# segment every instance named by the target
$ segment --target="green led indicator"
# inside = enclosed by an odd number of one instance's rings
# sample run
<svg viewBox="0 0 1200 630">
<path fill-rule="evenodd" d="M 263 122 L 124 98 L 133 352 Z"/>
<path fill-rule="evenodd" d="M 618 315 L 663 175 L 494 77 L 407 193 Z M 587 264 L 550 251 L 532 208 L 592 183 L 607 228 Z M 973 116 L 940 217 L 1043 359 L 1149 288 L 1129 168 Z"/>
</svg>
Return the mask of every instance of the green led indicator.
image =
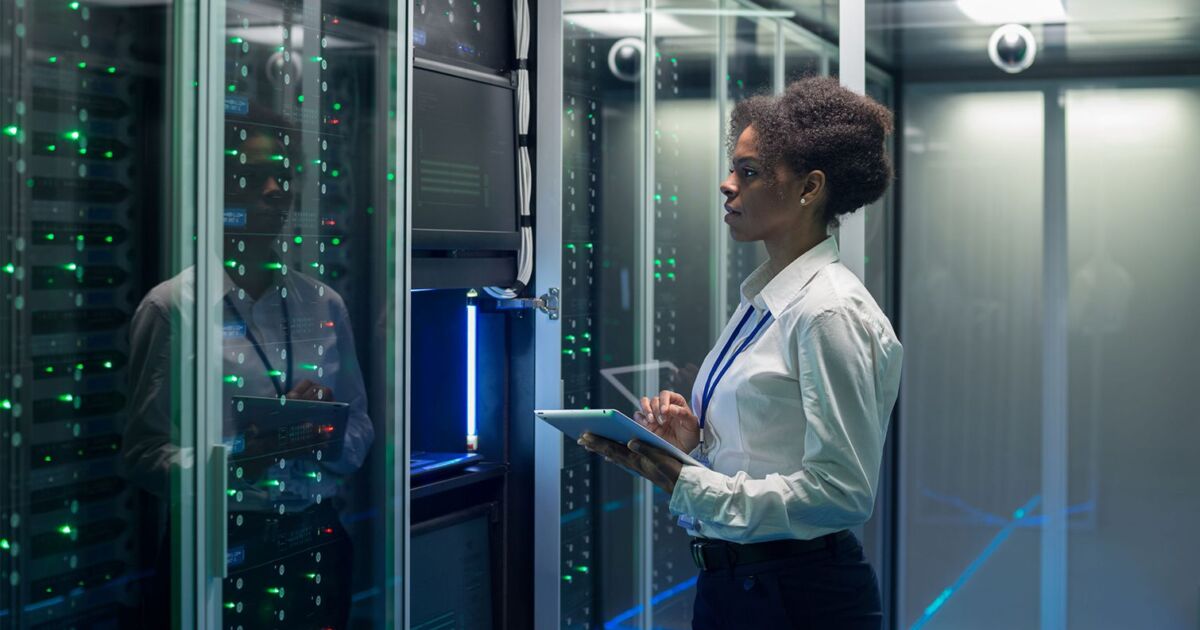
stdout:
<svg viewBox="0 0 1200 630">
<path fill-rule="evenodd" d="M 589 242 L 585 244 L 585 247 L 590 250 L 594 249 L 594 244 L 590 242 Z"/>
<path fill-rule="evenodd" d="M 333 104 L 333 108 L 335 111 L 339 111 L 342 109 L 342 105 L 340 103 L 336 102 Z"/>
<path fill-rule="evenodd" d="M 52 56 L 48 58 L 48 62 L 52 64 L 56 64 L 58 60 L 57 56 Z"/>
<path fill-rule="evenodd" d="M 15 266 L 13 263 L 9 263 L 3 266 L 3 270 L 7 273 L 12 275 L 15 271 Z"/>
<path fill-rule="evenodd" d="M 569 582 L 568 583 L 573 581 L 573 577 L 570 575 L 563 575 L 562 578 L 565 582 Z"/>
<path fill-rule="evenodd" d="M 77 65 L 80 69 L 86 69 L 88 64 L 84 61 L 79 61 Z"/>
<path fill-rule="evenodd" d="M 236 375 L 226 375 L 223 379 L 225 383 L 236 383 L 239 377 Z"/>
<path fill-rule="evenodd" d="M 69 524 L 64 524 L 58 528 L 58 532 L 64 535 L 70 535 L 74 531 Z"/>
<path fill-rule="evenodd" d="M 110 74 L 114 74 L 117 72 L 117 68 L 114 66 L 110 66 L 105 70 Z"/>
<path fill-rule="evenodd" d="M 85 368 L 83 363 L 78 363 L 74 366 L 76 370 L 81 371 Z"/>
<path fill-rule="evenodd" d="M 581 350 L 584 354 L 591 354 L 592 350 L 590 347 L 582 347 Z"/>
<path fill-rule="evenodd" d="M 46 148 L 49 152 L 55 152 L 57 147 L 53 144 L 49 144 Z"/>
<path fill-rule="evenodd" d="M 234 496 L 237 494 L 237 490 L 233 489 L 227 489 L 227 496 Z"/>
<path fill-rule="evenodd" d="M 225 149 L 225 154 L 232 157 L 236 157 L 238 155 L 238 151 L 235 149 L 227 149 L 226 151 Z"/>
<path fill-rule="evenodd" d="M 114 157 L 114 153 L 111 151 L 106 151 L 103 156 L 107 159 L 111 159 Z"/>
<path fill-rule="evenodd" d="M 310 267 L 313 268 L 319 268 L 321 264 L 317 261 L 313 261 L 315 262 L 310 263 Z"/>
<path fill-rule="evenodd" d="M 241 44 L 244 42 L 243 38 L 234 36 L 236 37 L 230 37 L 229 42 L 232 44 Z"/>
<path fill-rule="evenodd" d="M 678 196 L 676 195 L 672 195 L 670 198 L 673 203 L 677 203 L 678 201 Z"/>
<path fill-rule="evenodd" d="M 282 376 L 282 372 L 278 370 L 273 369 L 267 371 L 267 375 L 273 377 L 277 377 Z"/>
<path fill-rule="evenodd" d="M 4 400 L 0 400 L 0 408 L 7 410 L 11 410 L 13 406 L 11 400 L 7 399 L 2 399 Z"/>
<path fill-rule="evenodd" d="M 45 457 L 44 455 L 43 461 L 48 463 L 52 461 L 52 457 L 50 455 L 46 455 Z"/>
<path fill-rule="evenodd" d="M 232 602 L 225 602 L 224 604 L 224 608 L 228 609 L 232 609 L 236 607 L 236 604 Z"/>
<path fill-rule="evenodd" d="M 11 137 L 16 137 L 19 133 L 19 127 L 15 125 L 11 125 L 3 128 L 3 133 Z"/>
<path fill-rule="evenodd" d="M 311 363 L 305 363 L 300 365 L 300 367 L 306 370 L 314 371 L 318 369 L 318 365 Z"/>
<path fill-rule="evenodd" d="M 336 246 L 340 245 L 342 241 L 339 237 L 335 237 L 331 239 L 331 243 L 335 246 Z"/>
<path fill-rule="evenodd" d="M 235 90 L 237 89 L 235 84 L 229 84 L 227 88 L 228 92 L 232 93 L 237 91 Z"/>
<path fill-rule="evenodd" d="M 73 271 L 77 270 L 77 266 L 76 263 L 67 263 L 62 266 L 63 269 L 69 271 Z"/>
<path fill-rule="evenodd" d="M 576 571 L 580 572 L 581 573 L 585 573 L 585 574 L 589 572 L 589 567 L 585 565 L 581 565 L 581 566 L 576 567 Z"/>
<path fill-rule="evenodd" d="M 7 550 L 11 549 L 11 544 L 7 538 L 0 538 L 0 549 Z"/>
<path fill-rule="evenodd" d="M 295 244 L 302 244 L 303 242 L 303 237 L 298 235 L 296 236 L 295 236 L 293 240 Z"/>
<path fill-rule="evenodd" d="M 667 258 L 667 263 L 672 266 L 676 266 L 676 259 L 674 258 Z"/>
<path fill-rule="evenodd" d="M 82 242 L 86 239 L 85 238 L 84 235 L 80 234 L 76 236 L 76 240 Z"/>
<path fill-rule="evenodd" d="M 275 587 L 271 587 L 273 588 L 267 588 L 266 591 L 267 593 L 275 595 L 281 595 L 282 597 L 282 589 Z"/>
<path fill-rule="evenodd" d="M 114 365 L 112 361 L 105 361 L 102 366 L 106 369 L 113 369 Z"/>
<path fill-rule="evenodd" d="M 662 198 L 661 194 L 656 194 L 655 193 L 654 198 L 656 202 L 660 202 Z"/>
<path fill-rule="evenodd" d="M 568 356 L 574 356 L 574 350 L 570 349 L 564 349 L 563 351 L 562 349 L 562 354 Z"/>
<path fill-rule="evenodd" d="M 283 268 L 282 263 L 276 262 L 265 263 L 264 268 L 270 270 L 278 270 Z"/>
<path fill-rule="evenodd" d="M 79 140 L 82 134 L 77 130 L 72 130 L 64 134 L 64 137 L 71 140 Z"/>
<path fill-rule="evenodd" d="M 44 368 L 44 372 L 48 374 L 52 374 L 55 372 L 55 368 L 52 366 L 47 366 Z"/>
<path fill-rule="evenodd" d="M 301 94 L 297 96 L 297 98 L 298 102 L 303 103 L 304 101 L 304 95 Z"/>
<path fill-rule="evenodd" d="M 62 394 L 57 397 L 60 402 L 73 402 L 75 397 L 71 394 L 67 393 L 68 394 Z"/>
<path fill-rule="evenodd" d="M 104 238 L 106 243 L 110 243 L 110 244 L 114 242 L 114 237 L 110 235 L 109 235 Z"/>
<path fill-rule="evenodd" d="M 87 149 L 85 148 L 81 148 L 77 150 L 80 155 L 86 155 L 87 153 Z"/>
<path fill-rule="evenodd" d="M 565 248 L 573 252 L 576 250 L 576 245 L 572 243 L 568 243 Z"/>
<path fill-rule="evenodd" d="M 73 10 L 79 10 L 80 6 L 80 2 L 74 1 L 68 4 L 69 8 Z"/>
<path fill-rule="evenodd" d="M 271 479 L 273 480 L 268 480 L 263 484 L 269 487 L 276 487 L 280 486 L 280 481 L 275 479 Z"/>
<path fill-rule="evenodd" d="M 575 335 L 574 335 L 569 334 L 564 337 L 564 339 L 571 343 L 575 343 L 576 339 Z"/>
<path fill-rule="evenodd" d="M 667 277 L 670 279 L 674 280 L 675 278 L 676 277 L 674 272 L 668 272 Z"/>
<path fill-rule="evenodd" d="M 306 578 L 310 579 L 314 579 L 316 578 L 318 574 L 314 573 L 308 573 L 307 575 L 306 573 Z M 310 473 L 310 475 L 315 476 L 315 473 Z"/>
<path fill-rule="evenodd" d="M 44 238 L 50 241 L 55 240 L 55 234 L 51 232 L 52 233 L 46 233 Z"/>
<path fill-rule="evenodd" d="M 330 174 L 331 174 L 331 177 L 335 178 L 339 177 L 340 173 L 337 169 L 333 169 Z"/>
<path fill-rule="evenodd" d="M 655 258 L 653 262 L 656 267 L 661 267 L 662 263 L 661 259 L 660 259 Z"/>
<path fill-rule="evenodd" d="M 229 259 L 224 261 L 224 265 L 228 268 L 236 268 L 237 266 L 237 261 L 232 259 Z"/>
<path fill-rule="evenodd" d="M 395 179 L 395 174 L 390 172 L 387 175 L 387 180 L 390 181 L 394 181 Z"/>
<path fill-rule="evenodd" d="M 656 280 L 657 279 L 661 279 L 662 278 L 662 274 L 659 272 L 655 272 L 654 276 Z"/>
</svg>

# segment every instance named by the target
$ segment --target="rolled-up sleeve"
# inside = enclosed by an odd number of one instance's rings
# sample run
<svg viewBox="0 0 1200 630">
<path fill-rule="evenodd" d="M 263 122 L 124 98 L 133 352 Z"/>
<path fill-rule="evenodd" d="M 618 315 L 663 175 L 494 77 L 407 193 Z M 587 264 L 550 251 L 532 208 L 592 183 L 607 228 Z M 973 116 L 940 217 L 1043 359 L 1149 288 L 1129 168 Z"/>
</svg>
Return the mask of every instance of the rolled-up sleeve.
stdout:
<svg viewBox="0 0 1200 630">
<path fill-rule="evenodd" d="M 887 422 L 879 404 L 880 375 L 898 374 L 898 366 L 880 365 L 898 360 L 885 345 L 897 342 L 879 335 L 865 319 L 851 309 L 825 310 L 799 331 L 791 346 L 798 369 L 800 396 L 805 418 L 802 467 L 753 479 L 743 471 L 729 476 L 699 466 L 685 466 L 676 484 L 669 509 L 701 521 L 702 534 L 733 541 L 750 542 L 773 539 L 807 537 L 797 531 L 811 533 L 816 528 L 834 531 L 863 524 L 872 512 Z"/>
</svg>

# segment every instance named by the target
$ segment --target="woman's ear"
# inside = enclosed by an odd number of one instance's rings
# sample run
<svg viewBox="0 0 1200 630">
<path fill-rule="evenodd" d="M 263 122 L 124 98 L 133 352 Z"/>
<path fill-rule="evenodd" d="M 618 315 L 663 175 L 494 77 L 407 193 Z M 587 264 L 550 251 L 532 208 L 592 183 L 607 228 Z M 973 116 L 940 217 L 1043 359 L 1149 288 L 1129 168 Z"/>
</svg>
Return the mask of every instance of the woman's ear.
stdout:
<svg viewBox="0 0 1200 630">
<path fill-rule="evenodd" d="M 802 205 L 813 205 L 824 198 L 826 190 L 826 177 L 823 171 L 817 170 L 811 170 L 803 179 L 801 198 Z"/>
</svg>

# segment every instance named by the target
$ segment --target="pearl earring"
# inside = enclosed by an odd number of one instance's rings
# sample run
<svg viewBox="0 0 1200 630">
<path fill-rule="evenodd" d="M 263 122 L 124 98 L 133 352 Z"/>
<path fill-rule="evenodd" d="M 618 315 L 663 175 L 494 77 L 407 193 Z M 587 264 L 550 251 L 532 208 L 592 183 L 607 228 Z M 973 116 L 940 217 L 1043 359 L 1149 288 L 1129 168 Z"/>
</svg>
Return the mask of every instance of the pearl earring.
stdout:
<svg viewBox="0 0 1200 630">
<path fill-rule="evenodd" d="M 806 204 L 806 199 L 802 198 L 800 201 L 801 206 Z"/>
</svg>

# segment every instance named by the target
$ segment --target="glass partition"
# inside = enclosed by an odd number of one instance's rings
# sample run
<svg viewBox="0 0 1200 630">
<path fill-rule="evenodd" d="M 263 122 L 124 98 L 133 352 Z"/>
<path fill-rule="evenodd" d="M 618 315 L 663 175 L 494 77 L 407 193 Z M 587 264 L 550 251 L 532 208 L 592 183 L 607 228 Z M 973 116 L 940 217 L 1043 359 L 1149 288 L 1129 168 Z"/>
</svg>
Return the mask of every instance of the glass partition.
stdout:
<svg viewBox="0 0 1200 630">
<path fill-rule="evenodd" d="M 141 620 L 157 625 L 190 614 L 189 573 L 195 564 L 192 528 L 194 427 L 186 413 L 195 392 L 184 376 L 195 357 L 190 329 L 196 317 L 191 286 L 154 287 L 190 264 L 192 209 L 182 204 L 193 175 L 191 161 L 182 159 L 192 138 L 177 132 L 193 120 L 195 100 L 178 86 L 193 79 L 195 58 L 170 54 L 174 39 L 194 40 L 195 31 L 176 26 L 180 8 L 172 1 L 137 7 L 124 3 L 41 2 L 6 0 L 0 3 L 0 150 L 5 154 L 0 172 L 1 280 L 5 304 L 0 356 L 0 627 L 17 629 L 59 627 L 127 627 Z M 156 297 L 139 306 L 149 292 Z"/>
<path fill-rule="evenodd" d="M 226 576 L 221 585 L 222 627 L 254 628 L 295 623 L 311 627 L 343 628 L 361 624 L 382 626 L 392 610 L 394 559 L 378 551 L 392 548 L 396 432 L 394 428 L 395 345 L 374 340 L 395 340 L 393 267 L 396 263 L 394 215 L 396 158 L 395 123 L 396 8 L 369 2 L 323 2 L 319 0 L 257 0 L 227 4 L 223 33 L 224 103 L 219 222 L 200 263 L 210 330 L 219 348 L 205 376 L 221 383 L 212 417 L 227 453 L 223 499 L 210 509 L 225 512 Z"/>
<path fill-rule="evenodd" d="M 671 388 L 689 397 L 701 362 L 738 299 L 741 281 L 766 258 L 761 246 L 733 244 L 726 233 L 718 184 L 725 177 L 728 115 L 740 99 L 781 90 L 784 78 L 820 73 L 837 49 L 787 21 L 791 14 L 730 1 L 690 0 L 685 2 L 604 4 L 574 0 L 564 3 L 563 211 L 563 396 L 568 408 L 612 407 L 632 413 L 640 396 Z M 560 620 L 561 627 L 690 628 L 696 571 L 688 550 L 688 537 L 668 510 L 669 496 L 578 449 L 574 444 L 565 444 L 561 485 Z"/>
</svg>

